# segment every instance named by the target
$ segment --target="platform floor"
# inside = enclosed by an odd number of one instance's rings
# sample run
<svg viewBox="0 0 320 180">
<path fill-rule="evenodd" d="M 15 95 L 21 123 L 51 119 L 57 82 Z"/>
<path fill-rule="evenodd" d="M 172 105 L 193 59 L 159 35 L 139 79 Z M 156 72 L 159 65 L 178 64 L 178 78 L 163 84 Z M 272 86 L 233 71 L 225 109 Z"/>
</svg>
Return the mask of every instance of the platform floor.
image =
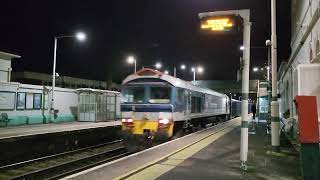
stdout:
<svg viewBox="0 0 320 180">
<path fill-rule="evenodd" d="M 240 169 L 239 155 L 240 147 L 240 126 L 216 140 L 212 137 L 178 153 L 166 158 L 159 162 L 126 178 L 127 179 L 148 179 L 169 180 L 167 179 L 181 180 L 202 179 L 200 180 L 213 179 L 226 179 L 230 180 L 245 179 L 253 180 L 268 179 L 283 179 L 287 180 L 292 179 L 300 179 L 299 158 L 298 154 L 290 145 L 283 141 L 281 153 L 270 153 L 270 136 L 265 133 L 266 123 L 261 123 L 255 126 L 255 134 L 249 134 L 248 170 L 244 171 Z"/>
<path fill-rule="evenodd" d="M 293 179 L 300 179 L 299 158 L 298 154 L 285 138 L 281 140 L 281 153 L 274 153 L 270 152 L 270 135 L 266 134 L 266 125 L 265 121 L 259 121 L 260 123 L 256 125 L 255 131 L 252 131 L 252 126 L 249 128 L 250 132 L 249 136 L 248 171 L 241 170 L 239 157 L 240 147 L 240 117 L 235 119 L 208 129 L 189 135 L 131 155 L 127 157 L 95 167 L 73 175 L 63 178 L 64 179 L 82 180 L 87 179 L 119 179 L 142 180 L 157 179 L 162 180 L 173 179 L 182 180 L 197 179 L 201 180 L 212 179 L 247 179 L 252 180 L 271 179 L 282 179 L 286 180 Z"/>
<path fill-rule="evenodd" d="M 17 137 L 34 135 L 38 134 L 57 133 L 55 132 L 73 131 L 78 130 L 95 128 L 111 126 L 119 126 L 121 123 L 121 121 L 98 122 L 80 122 L 77 121 L 73 122 L 60 123 L 50 124 L 29 125 L 21 126 L 14 126 L 3 128 L 0 129 L 0 139 L 3 139 Z"/>
<path fill-rule="evenodd" d="M 75 179 L 79 180 L 92 179 L 98 180 L 113 179 L 120 179 L 126 177 L 137 170 L 139 170 L 150 164 L 155 163 L 169 155 L 176 152 L 189 147 L 191 145 L 207 137 L 213 135 L 216 139 L 222 136 L 226 133 L 239 126 L 240 124 L 240 118 L 236 118 L 226 122 L 189 135 L 187 135 L 181 138 L 173 140 L 137 153 L 128 156 L 115 161 L 104 164 L 98 166 L 75 174 L 64 178 L 65 179 Z M 143 177 L 142 179 L 151 179 L 156 176 L 154 175 L 150 178 Z"/>
</svg>

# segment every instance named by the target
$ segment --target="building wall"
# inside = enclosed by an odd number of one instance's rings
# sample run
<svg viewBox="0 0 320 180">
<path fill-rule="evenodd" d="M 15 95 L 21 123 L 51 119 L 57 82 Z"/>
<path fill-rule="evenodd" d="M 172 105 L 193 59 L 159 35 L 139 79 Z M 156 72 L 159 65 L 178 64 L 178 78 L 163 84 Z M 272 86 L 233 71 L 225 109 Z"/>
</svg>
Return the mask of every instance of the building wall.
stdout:
<svg viewBox="0 0 320 180">
<path fill-rule="evenodd" d="M 0 83 L 0 113 L 6 113 L 10 120 L 7 125 L 9 126 L 14 125 L 34 124 L 45 123 L 52 123 L 59 122 L 72 121 L 76 120 L 78 101 L 78 96 L 74 89 L 56 88 L 55 93 L 55 106 L 59 111 L 56 118 L 49 120 L 49 100 L 51 97 L 49 90 L 49 87 L 33 85 L 16 83 Z M 0 122 L 0 126 L 4 126 L 6 124 L 4 122 Z"/>
<path fill-rule="evenodd" d="M 320 0 L 292 0 L 292 32 L 291 45 L 292 53 L 288 63 L 288 68 L 279 75 L 279 92 L 281 96 L 280 101 L 280 117 L 284 117 L 287 119 L 297 119 L 296 110 L 293 100 L 296 95 L 312 95 L 317 97 L 318 105 L 318 115 L 320 115 L 320 68 L 318 68 L 320 61 L 320 50 L 319 46 L 320 36 L 320 21 L 319 16 Z M 312 19 L 316 23 L 313 25 Z"/>
<path fill-rule="evenodd" d="M 58 76 L 60 77 L 56 77 L 56 85 L 57 87 L 68 88 L 84 88 L 103 89 L 107 89 L 116 91 L 120 91 L 120 86 L 114 83 L 110 82 L 101 81 L 85 79 L 78 78 L 66 76 Z M 28 84 L 40 85 L 51 86 L 52 82 L 52 76 L 53 75 L 49 74 L 34 72 L 30 72 L 24 71 L 26 72 L 13 72 L 12 76 L 12 80 L 16 82 L 18 82 Z"/>
<path fill-rule="evenodd" d="M 305 41 L 301 43 L 302 38 L 306 33 L 310 24 L 312 19 L 315 18 L 316 13 L 319 9 L 320 0 L 292 0 L 292 36 L 291 41 L 292 55 L 300 44 L 303 44 L 303 47 L 302 47 L 294 61 L 293 66 L 296 66 L 297 64 L 314 63 L 315 60 L 310 61 L 312 59 L 314 59 L 319 52 L 320 30 L 320 21 L 317 17 L 317 23 L 312 29 L 311 33 L 308 33 L 308 37 Z M 316 47 L 317 45 L 318 43 L 318 47 Z"/>
<path fill-rule="evenodd" d="M 10 71 L 9 71 L 11 68 L 11 62 L 10 60 L 6 60 L 0 59 L 0 82 L 8 82 L 8 78 Z"/>
</svg>

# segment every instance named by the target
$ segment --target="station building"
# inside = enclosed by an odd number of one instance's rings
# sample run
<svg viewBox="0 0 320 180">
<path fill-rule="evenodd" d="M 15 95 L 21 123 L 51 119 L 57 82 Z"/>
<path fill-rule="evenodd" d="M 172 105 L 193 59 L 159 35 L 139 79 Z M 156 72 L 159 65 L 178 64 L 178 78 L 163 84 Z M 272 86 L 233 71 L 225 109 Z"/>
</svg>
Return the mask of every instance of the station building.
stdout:
<svg viewBox="0 0 320 180">
<path fill-rule="evenodd" d="M 117 84 L 112 82 L 101 81 L 86 79 L 67 76 L 60 76 L 56 77 L 56 86 L 58 87 L 74 89 L 83 88 L 87 88 L 100 89 L 107 90 L 120 91 L 121 87 Z M 50 86 L 52 85 L 52 75 L 50 74 L 41 73 L 37 72 L 23 71 L 25 72 L 12 72 L 12 81 L 19 82 L 27 84 Z"/>
<path fill-rule="evenodd" d="M 50 105 L 52 92 L 51 83 L 52 81 L 51 76 L 39 73 L 26 73 L 21 76 L 16 76 L 15 78 L 11 78 L 11 62 L 13 59 L 20 58 L 20 56 L 0 51 L 0 127 L 12 126 L 17 125 L 40 124 L 66 122 L 77 121 L 75 120 L 90 121 L 97 121 L 114 120 L 120 117 L 120 99 L 119 92 L 95 89 L 91 88 L 107 88 L 106 84 L 97 81 L 78 79 L 80 78 L 62 77 L 58 80 L 60 87 L 55 87 L 55 117 L 50 116 Z M 11 79 L 24 81 L 26 83 L 12 82 Z M 33 84 L 24 84 L 29 82 Z M 66 86 L 70 88 L 62 88 Z"/>
<path fill-rule="evenodd" d="M 297 123 L 297 116 L 296 107 L 293 101 L 296 95 L 317 96 L 318 119 L 320 123 L 320 17 L 320 0 L 315 0 L 311 1 L 305 0 L 291 0 L 291 31 L 291 54 L 289 59 L 287 62 L 283 62 L 279 68 L 278 73 L 278 92 L 280 95 L 279 102 L 280 100 L 280 116 L 286 125 L 286 130 L 294 136 L 296 137 Z"/>
<path fill-rule="evenodd" d="M 242 85 L 241 81 L 231 80 L 199 80 L 192 82 L 195 85 L 202 87 L 211 89 L 215 91 L 229 95 L 232 98 L 237 100 L 241 100 L 242 89 Z M 249 99 L 255 102 L 257 101 L 257 95 L 259 88 L 260 80 L 250 80 L 249 83 Z"/>
</svg>

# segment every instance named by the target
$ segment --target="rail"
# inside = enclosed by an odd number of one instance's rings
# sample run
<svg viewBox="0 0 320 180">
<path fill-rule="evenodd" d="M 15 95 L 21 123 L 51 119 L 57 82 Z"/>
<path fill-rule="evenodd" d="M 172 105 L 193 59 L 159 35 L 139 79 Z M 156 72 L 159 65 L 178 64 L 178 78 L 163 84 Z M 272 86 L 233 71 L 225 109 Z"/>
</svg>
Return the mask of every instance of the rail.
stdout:
<svg viewBox="0 0 320 180">
<path fill-rule="evenodd" d="M 107 162 L 111 161 L 129 154 L 125 149 L 122 143 L 122 140 L 118 140 L 111 142 L 89 147 L 67 152 L 54 155 L 13 164 L 0 167 L 0 179 L 57 179 L 82 170 Z"/>
</svg>

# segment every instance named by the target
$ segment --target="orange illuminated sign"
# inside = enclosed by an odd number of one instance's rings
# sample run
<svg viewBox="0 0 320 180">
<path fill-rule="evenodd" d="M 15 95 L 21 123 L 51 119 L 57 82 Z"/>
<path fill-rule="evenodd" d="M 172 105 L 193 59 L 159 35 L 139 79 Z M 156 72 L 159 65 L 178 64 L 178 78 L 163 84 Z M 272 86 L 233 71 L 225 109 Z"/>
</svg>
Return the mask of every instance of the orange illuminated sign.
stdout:
<svg viewBox="0 0 320 180">
<path fill-rule="evenodd" d="M 213 31 L 230 31 L 234 26 L 235 25 L 233 19 L 231 19 L 226 17 L 216 18 L 211 18 L 213 17 L 206 19 L 202 20 L 201 25 L 201 29 L 205 29 Z"/>
</svg>

